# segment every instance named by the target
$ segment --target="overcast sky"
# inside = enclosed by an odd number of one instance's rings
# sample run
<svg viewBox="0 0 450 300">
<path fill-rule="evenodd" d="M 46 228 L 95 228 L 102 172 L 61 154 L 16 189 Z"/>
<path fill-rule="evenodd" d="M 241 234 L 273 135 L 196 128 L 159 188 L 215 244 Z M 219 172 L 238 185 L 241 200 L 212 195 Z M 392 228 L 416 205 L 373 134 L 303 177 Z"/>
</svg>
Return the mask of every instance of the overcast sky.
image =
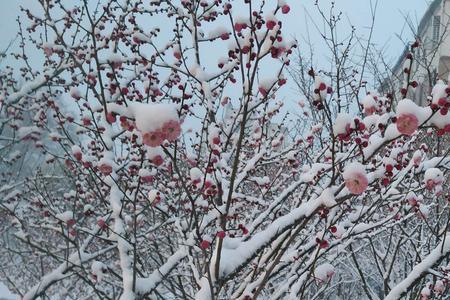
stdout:
<svg viewBox="0 0 450 300">
<path fill-rule="evenodd" d="M 389 55 L 396 56 L 401 53 L 403 46 L 395 34 L 411 34 L 405 27 L 405 16 L 409 16 L 416 25 L 424 13 L 431 0 L 378 0 L 376 27 L 374 34 L 374 42 L 381 46 L 388 45 L 388 51 Z M 0 0 L 0 49 L 4 49 L 8 43 L 13 39 L 17 31 L 17 25 L 16 18 L 20 14 L 19 5 L 32 9 L 36 7 L 37 0 Z M 314 4 L 315 0 L 288 0 L 292 8 L 291 13 L 286 20 L 287 28 L 300 39 L 306 34 L 305 19 L 308 15 L 313 19 L 321 23 Z M 346 18 L 351 21 L 361 35 L 367 34 L 367 28 L 370 24 L 370 0 L 335 0 L 337 9 L 343 12 Z M 324 8 L 329 7 L 330 0 L 319 0 L 320 6 Z"/>
<path fill-rule="evenodd" d="M 386 60 L 394 63 L 403 49 L 403 44 L 396 35 L 401 35 L 407 40 L 411 40 L 411 32 L 406 25 L 405 18 L 409 17 L 416 26 L 432 0 L 378 0 L 373 41 L 379 48 L 383 48 L 385 52 L 388 56 Z M 289 35 L 294 35 L 301 43 L 307 32 L 305 20 L 309 20 L 311 39 L 313 43 L 316 54 L 319 54 L 316 58 L 320 59 L 320 50 L 324 48 L 320 36 L 313 34 L 316 32 L 311 21 L 312 19 L 317 25 L 322 26 L 322 22 L 314 4 L 316 0 L 287 0 L 291 7 L 291 12 L 284 20 L 285 26 Z M 17 25 L 16 19 L 20 12 L 19 6 L 27 7 L 31 10 L 36 9 L 38 0 L 0 0 L 0 49 L 5 49 L 8 44 L 16 35 L 18 26 Z M 347 24 L 350 22 L 356 27 L 358 36 L 367 36 L 369 27 L 371 23 L 371 0 L 334 0 L 336 3 L 336 11 L 342 11 L 344 19 L 343 23 Z M 332 0 L 318 0 L 319 4 L 324 10 L 328 10 Z M 344 28 L 340 34 L 346 34 L 348 30 Z M 17 47 L 17 41 L 14 46 Z M 372 0 L 373 3 L 377 0 Z"/>
</svg>

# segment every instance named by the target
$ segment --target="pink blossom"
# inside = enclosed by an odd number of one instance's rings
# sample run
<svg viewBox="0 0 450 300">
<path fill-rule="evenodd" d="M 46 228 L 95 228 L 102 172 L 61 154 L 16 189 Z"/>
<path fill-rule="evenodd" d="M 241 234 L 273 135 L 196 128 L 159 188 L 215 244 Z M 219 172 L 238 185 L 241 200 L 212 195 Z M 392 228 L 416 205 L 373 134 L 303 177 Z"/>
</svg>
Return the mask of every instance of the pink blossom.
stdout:
<svg viewBox="0 0 450 300">
<path fill-rule="evenodd" d="M 434 291 L 438 294 L 442 294 L 445 290 L 445 286 L 442 280 L 437 280 L 434 286 Z"/>
<path fill-rule="evenodd" d="M 154 179 L 154 176 L 150 175 L 146 175 L 148 176 L 142 176 L 141 178 L 144 183 L 152 183 Z"/>
<path fill-rule="evenodd" d="M 345 180 L 345 184 L 351 193 L 356 194 L 362 194 L 366 189 L 368 185 L 368 181 L 366 176 L 362 173 L 357 173 L 351 178 L 349 178 Z"/>
<path fill-rule="evenodd" d="M 44 52 L 47 57 L 51 56 L 53 53 L 53 49 L 51 47 L 47 46 L 46 46 L 44 47 L 43 48 Z"/>
<path fill-rule="evenodd" d="M 410 206 L 417 206 L 418 202 L 417 204 L 417 199 L 414 197 L 409 198 L 407 199 Z"/>
<path fill-rule="evenodd" d="M 107 122 L 111 124 L 115 123 L 116 119 L 116 118 L 115 114 L 111 113 L 112 112 L 108 112 L 106 116 L 106 118 Z"/>
<path fill-rule="evenodd" d="M 97 220 L 97 224 L 100 228 L 105 229 L 107 228 L 107 224 L 104 219 L 100 218 Z"/>
<path fill-rule="evenodd" d="M 418 167 L 419 166 L 421 161 L 422 161 L 422 157 L 420 152 L 419 151 L 417 155 L 415 154 L 414 153 L 413 160 L 414 166 Z"/>
<path fill-rule="evenodd" d="M 273 46 L 271 49 L 271 57 L 274 58 L 278 58 L 284 53 L 286 49 L 283 47 L 277 47 Z"/>
<path fill-rule="evenodd" d="M 268 91 L 263 87 L 260 86 L 259 89 L 259 91 L 263 97 L 267 96 Z"/>
<path fill-rule="evenodd" d="M 221 102 L 221 105 L 224 106 L 228 104 L 230 98 L 226 96 L 226 97 L 223 98 Z"/>
<path fill-rule="evenodd" d="M 221 239 L 225 238 L 226 234 L 225 231 L 220 231 L 218 232 L 217 233 L 217 237 Z"/>
<path fill-rule="evenodd" d="M 236 32 L 241 32 L 242 30 L 247 28 L 247 24 L 245 23 L 237 23 L 234 26 L 234 30 L 235 28 Z"/>
<path fill-rule="evenodd" d="M 357 194 L 358 195 L 363 193 L 367 189 L 368 185 L 368 180 L 366 175 L 364 171 L 364 167 L 360 164 L 355 162 L 346 167 L 345 171 L 344 171 L 343 175 L 347 189 L 353 194 Z"/>
<path fill-rule="evenodd" d="M 101 163 L 103 164 L 100 164 L 98 168 L 99 168 L 99 170 L 102 174 L 106 176 L 111 174 L 112 172 L 112 166 L 106 163 Z"/>
<path fill-rule="evenodd" d="M 67 220 L 67 222 L 66 222 L 68 227 L 71 227 L 75 225 L 76 224 L 76 220 L 71 218 L 72 219 Z"/>
<path fill-rule="evenodd" d="M 268 20 L 266 23 L 266 25 L 267 29 L 272 30 L 275 26 L 277 24 L 275 20 Z"/>
<path fill-rule="evenodd" d="M 72 149 L 73 156 L 74 156 L 77 161 L 81 161 L 82 157 L 82 153 L 81 149 L 77 146 L 73 146 Z"/>
<path fill-rule="evenodd" d="M 376 107 L 372 106 L 370 107 L 368 107 L 364 108 L 364 113 L 369 116 L 370 115 L 374 114 L 376 110 Z"/>
<path fill-rule="evenodd" d="M 426 188 L 429 190 L 433 190 L 433 189 L 436 185 L 437 184 L 433 181 L 435 180 L 429 179 L 426 182 Z"/>
<path fill-rule="evenodd" d="M 91 119 L 87 117 L 84 117 L 82 120 L 82 122 L 84 126 L 88 126 L 91 125 Z"/>
<path fill-rule="evenodd" d="M 208 249 L 210 246 L 210 242 L 206 240 L 202 240 L 200 244 L 200 248 L 204 250 Z"/>
<path fill-rule="evenodd" d="M 212 143 L 215 145 L 219 145 L 220 143 L 220 137 L 218 136 L 216 136 L 212 138 Z"/>
<path fill-rule="evenodd" d="M 181 132 L 181 128 L 180 123 L 174 120 L 171 120 L 163 124 L 163 128 L 162 129 L 164 133 L 165 133 L 167 137 L 166 137 L 169 141 L 173 141 L 177 139 L 179 136 Z"/>
<path fill-rule="evenodd" d="M 228 40 L 230 35 L 227 31 L 226 33 L 222 33 L 220 36 L 221 39 L 224 40 Z"/>
<path fill-rule="evenodd" d="M 396 123 L 398 131 L 402 134 L 407 135 L 412 135 L 417 129 L 419 125 L 419 123 L 418 119 L 414 114 L 408 113 L 403 113 L 398 116 Z"/>
<path fill-rule="evenodd" d="M 156 147 L 161 145 L 162 143 L 166 138 L 166 137 L 165 133 L 159 130 L 158 130 L 151 132 L 147 132 L 143 134 L 143 143 L 151 147 Z"/>
<path fill-rule="evenodd" d="M 443 174 L 442 171 L 436 168 L 430 168 L 425 171 L 424 178 L 425 185 L 426 189 L 430 190 L 430 191 L 434 189 L 436 193 L 437 192 L 442 192 L 442 184 L 444 180 Z"/>
<path fill-rule="evenodd" d="M 289 13 L 290 9 L 290 6 L 286 4 L 282 6 L 282 10 L 281 8 L 283 14 L 285 14 Z"/>
<path fill-rule="evenodd" d="M 152 163 L 156 165 L 157 166 L 159 166 L 163 164 L 164 160 L 162 156 L 161 155 L 157 155 L 155 156 L 151 159 Z"/>
</svg>

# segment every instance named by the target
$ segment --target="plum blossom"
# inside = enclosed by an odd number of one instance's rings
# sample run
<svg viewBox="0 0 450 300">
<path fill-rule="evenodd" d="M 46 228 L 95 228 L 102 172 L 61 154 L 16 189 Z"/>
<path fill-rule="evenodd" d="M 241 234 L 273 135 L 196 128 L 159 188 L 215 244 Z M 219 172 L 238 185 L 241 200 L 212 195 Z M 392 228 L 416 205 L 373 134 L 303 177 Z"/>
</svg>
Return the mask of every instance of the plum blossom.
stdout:
<svg viewBox="0 0 450 300">
<path fill-rule="evenodd" d="M 154 178 L 156 174 L 156 172 L 153 172 L 149 170 L 145 169 L 140 169 L 138 173 L 141 179 L 144 183 L 149 183 L 153 182 Z"/>
<path fill-rule="evenodd" d="M 437 280 L 434 285 L 434 291 L 438 294 L 442 294 L 445 290 L 445 285 L 443 281 L 441 280 Z"/>
<path fill-rule="evenodd" d="M 443 174 L 441 170 L 437 168 L 430 168 L 425 171 L 424 178 L 425 187 L 429 190 L 437 189 L 441 189 L 441 186 L 444 180 L 444 178 Z"/>
<path fill-rule="evenodd" d="M 143 143 L 151 147 L 157 147 L 161 145 L 166 138 L 166 136 L 164 132 L 160 130 L 155 130 L 157 131 L 148 132 L 144 133 L 142 137 L 143 137 Z"/>
<path fill-rule="evenodd" d="M 403 113 L 398 116 L 396 123 L 397 128 L 400 133 L 406 135 L 410 136 L 411 135 L 417 130 L 419 125 L 419 121 L 418 119 L 414 114 L 410 113 Z"/>
<path fill-rule="evenodd" d="M 99 167 L 99 170 L 102 174 L 106 176 L 112 173 L 112 166 L 106 162 L 102 162 L 104 163 L 99 164 L 98 169 Z"/>
<path fill-rule="evenodd" d="M 177 111 L 173 105 L 165 104 L 147 104 L 135 103 L 131 108 L 131 112 L 134 116 L 136 120 L 136 126 L 142 135 L 142 140 L 145 145 L 152 147 L 159 147 L 165 140 L 174 141 L 178 138 L 181 133 L 181 127 Z"/>
<path fill-rule="evenodd" d="M 288 14 L 290 10 L 290 6 L 286 4 L 284 5 L 283 5 L 281 9 L 283 14 Z"/>
<path fill-rule="evenodd" d="M 347 166 L 344 171 L 343 176 L 345 181 L 345 185 L 349 191 L 353 194 L 361 194 L 367 189 L 368 185 L 368 181 L 367 176 L 364 170 L 364 166 L 359 163 L 354 162 Z"/>
<path fill-rule="evenodd" d="M 152 189 L 148 194 L 148 198 L 153 207 L 159 204 L 165 198 L 163 194 L 159 191 L 155 189 Z"/>
<path fill-rule="evenodd" d="M 179 122 L 174 120 L 170 120 L 166 122 L 163 125 L 162 131 L 166 134 L 166 138 L 170 141 L 174 141 L 177 139 L 181 132 L 181 127 Z"/>
</svg>

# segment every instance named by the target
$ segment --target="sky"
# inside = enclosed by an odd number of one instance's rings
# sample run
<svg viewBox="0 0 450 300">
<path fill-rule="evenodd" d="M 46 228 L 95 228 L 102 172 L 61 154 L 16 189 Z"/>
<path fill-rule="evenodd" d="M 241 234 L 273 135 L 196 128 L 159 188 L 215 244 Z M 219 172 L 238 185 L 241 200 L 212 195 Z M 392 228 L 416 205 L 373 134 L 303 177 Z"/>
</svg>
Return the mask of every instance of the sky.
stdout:
<svg viewBox="0 0 450 300">
<path fill-rule="evenodd" d="M 413 24 L 418 24 L 427 7 L 431 0 L 378 0 L 377 10 L 373 40 L 380 47 L 384 47 L 388 54 L 394 61 L 403 49 L 402 43 L 397 35 L 407 36 L 410 32 L 405 25 L 405 17 L 407 16 L 412 20 Z M 316 0 L 287 0 L 291 7 L 291 12 L 285 22 L 291 34 L 296 36 L 300 40 L 307 32 L 305 20 L 309 20 L 309 24 L 312 38 L 314 43 L 314 29 L 311 20 L 315 20 L 320 27 L 321 25 L 320 18 L 314 4 Z M 17 31 L 17 25 L 16 18 L 20 14 L 19 5 L 32 10 L 36 8 L 38 0 L 0 0 L 0 49 L 4 49 L 15 36 Z M 356 28 L 358 34 L 363 36 L 368 33 L 368 27 L 371 22 L 371 11 L 370 6 L 371 0 L 335 0 L 336 11 L 342 11 L 345 24 L 351 22 Z M 331 0 L 319 0 L 318 3 L 325 10 L 329 9 Z M 319 42 L 317 38 L 317 47 L 320 47 Z M 377 0 L 372 0 L 373 3 Z"/>
<path fill-rule="evenodd" d="M 405 41 L 412 41 L 412 34 L 405 22 L 405 18 L 409 18 L 416 27 L 429 4 L 433 0 L 378 0 L 377 4 L 375 24 L 372 41 L 378 49 L 383 49 L 385 61 L 390 62 L 393 66 L 404 49 L 404 44 L 398 36 L 402 36 Z M 317 33 L 315 26 L 323 29 L 323 22 L 315 6 L 316 0 L 286 0 L 291 7 L 291 11 L 287 16 L 283 16 L 284 35 L 288 34 L 299 41 L 301 51 L 304 38 L 309 34 L 314 50 L 314 57 L 313 66 L 326 69 L 326 57 L 328 53 L 321 37 Z M 343 36 L 348 34 L 350 22 L 356 29 L 356 35 L 363 38 L 367 38 L 372 20 L 371 15 L 371 9 L 377 0 L 335 0 L 335 12 L 342 11 L 342 24 L 337 34 Z M 39 8 L 38 0 L 0 0 L 0 50 L 4 50 L 17 33 L 18 26 L 16 20 L 22 6 L 32 11 Z M 279 96 L 287 103 L 288 108 L 296 107 L 299 100 L 297 90 L 293 87 L 284 90 Z M 317 0 L 324 13 L 329 11 L 332 0 Z M 12 59 L 0 62 L 0 70 L 7 64 L 15 64 Z M 267 0 L 267 4 L 272 4 L 277 0 Z M 18 40 L 16 40 L 13 50 L 18 48 Z M 34 55 L 27 52 L 32 61 Z M 234 0 L 238 3 L 243 3 L 243 0 Z M 42 59 L 41 56 L 36 56 L 35 60 Z M 43 65 L 39 61 L 36 65 Z"/>
<path fill-rule="evenodd" d="M 404 49 L 404 42 L 398 37 L 401 36 L 403 40 L 411 41 L 413 35 L 405 20 L 407 17 L 416 28 L 432 0 L 377 0 L 335 0 L 335 12 L 341 11 L 343 15 L 341 24 L 344 25 L 338 32 L 341 36 L 348 34 L 350 22 L 356 29 L 356 35 L 365 39 L 369 34 L 369 31 L 372 20 L 371 3 L 373 8 L 377 2 L 374 30 L 372 40 L 378 49 L 382 49 L 387 56 L 387 60 L 395 63 L 397 59 Z M 319 26 L 323 27 L 323 23 L 315 5 L 316 0 L 307 0 L 295 1 L 291 0 L 289 3 L 296 3 L 293 7 L 293 13 L 287 21 L 289 28 L 294 28 L 294 34 L 300 40 L 308 31 L 304 21 L 308 21 L 311 37 L 314 45 L 318 52 L 320 51 L 322 40 L 316 33 L 312 20 Z M 327 13 L 330 8 L 330 4 L 333 0 L 318 0 L 319 6 Z"/>
</svg>

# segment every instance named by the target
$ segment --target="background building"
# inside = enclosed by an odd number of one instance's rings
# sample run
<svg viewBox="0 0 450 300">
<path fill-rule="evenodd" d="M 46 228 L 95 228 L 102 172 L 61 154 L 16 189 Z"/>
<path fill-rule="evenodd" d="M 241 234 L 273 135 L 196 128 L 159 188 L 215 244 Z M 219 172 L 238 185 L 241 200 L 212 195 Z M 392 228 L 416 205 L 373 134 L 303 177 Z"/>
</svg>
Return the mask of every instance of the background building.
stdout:
<svg viewBox="0 0 450 300">
<path fill-rule="evenodd" d="M 385 81 L 380 90 L 385 93 L 390 92 L 398 95 L 401 88 L 406 86 L 409 77 L 409 82 L 416 81 L 418 86 L 414 89 L 408 89 L 408 98 L 412 99 L 418 104 L 423 105 L 427 105 L 427 96 L 430 95 L 432 88 L 437 80 L 440 79 L 447 81 L 450 69 L 450 38 L 449 33 L 450 11 L 450 0 L 434 0 L 429 6 L 421 20 L 415 34 L 419 46 L 411 49 L 411 44 L 407 45 L 392 70 L 392 77 Z M 410 62 L 406 58 L 408 53 L 412 53 L 414 58 L 409 76 L 404 70 L 410 66 Z"/>
</svg>

